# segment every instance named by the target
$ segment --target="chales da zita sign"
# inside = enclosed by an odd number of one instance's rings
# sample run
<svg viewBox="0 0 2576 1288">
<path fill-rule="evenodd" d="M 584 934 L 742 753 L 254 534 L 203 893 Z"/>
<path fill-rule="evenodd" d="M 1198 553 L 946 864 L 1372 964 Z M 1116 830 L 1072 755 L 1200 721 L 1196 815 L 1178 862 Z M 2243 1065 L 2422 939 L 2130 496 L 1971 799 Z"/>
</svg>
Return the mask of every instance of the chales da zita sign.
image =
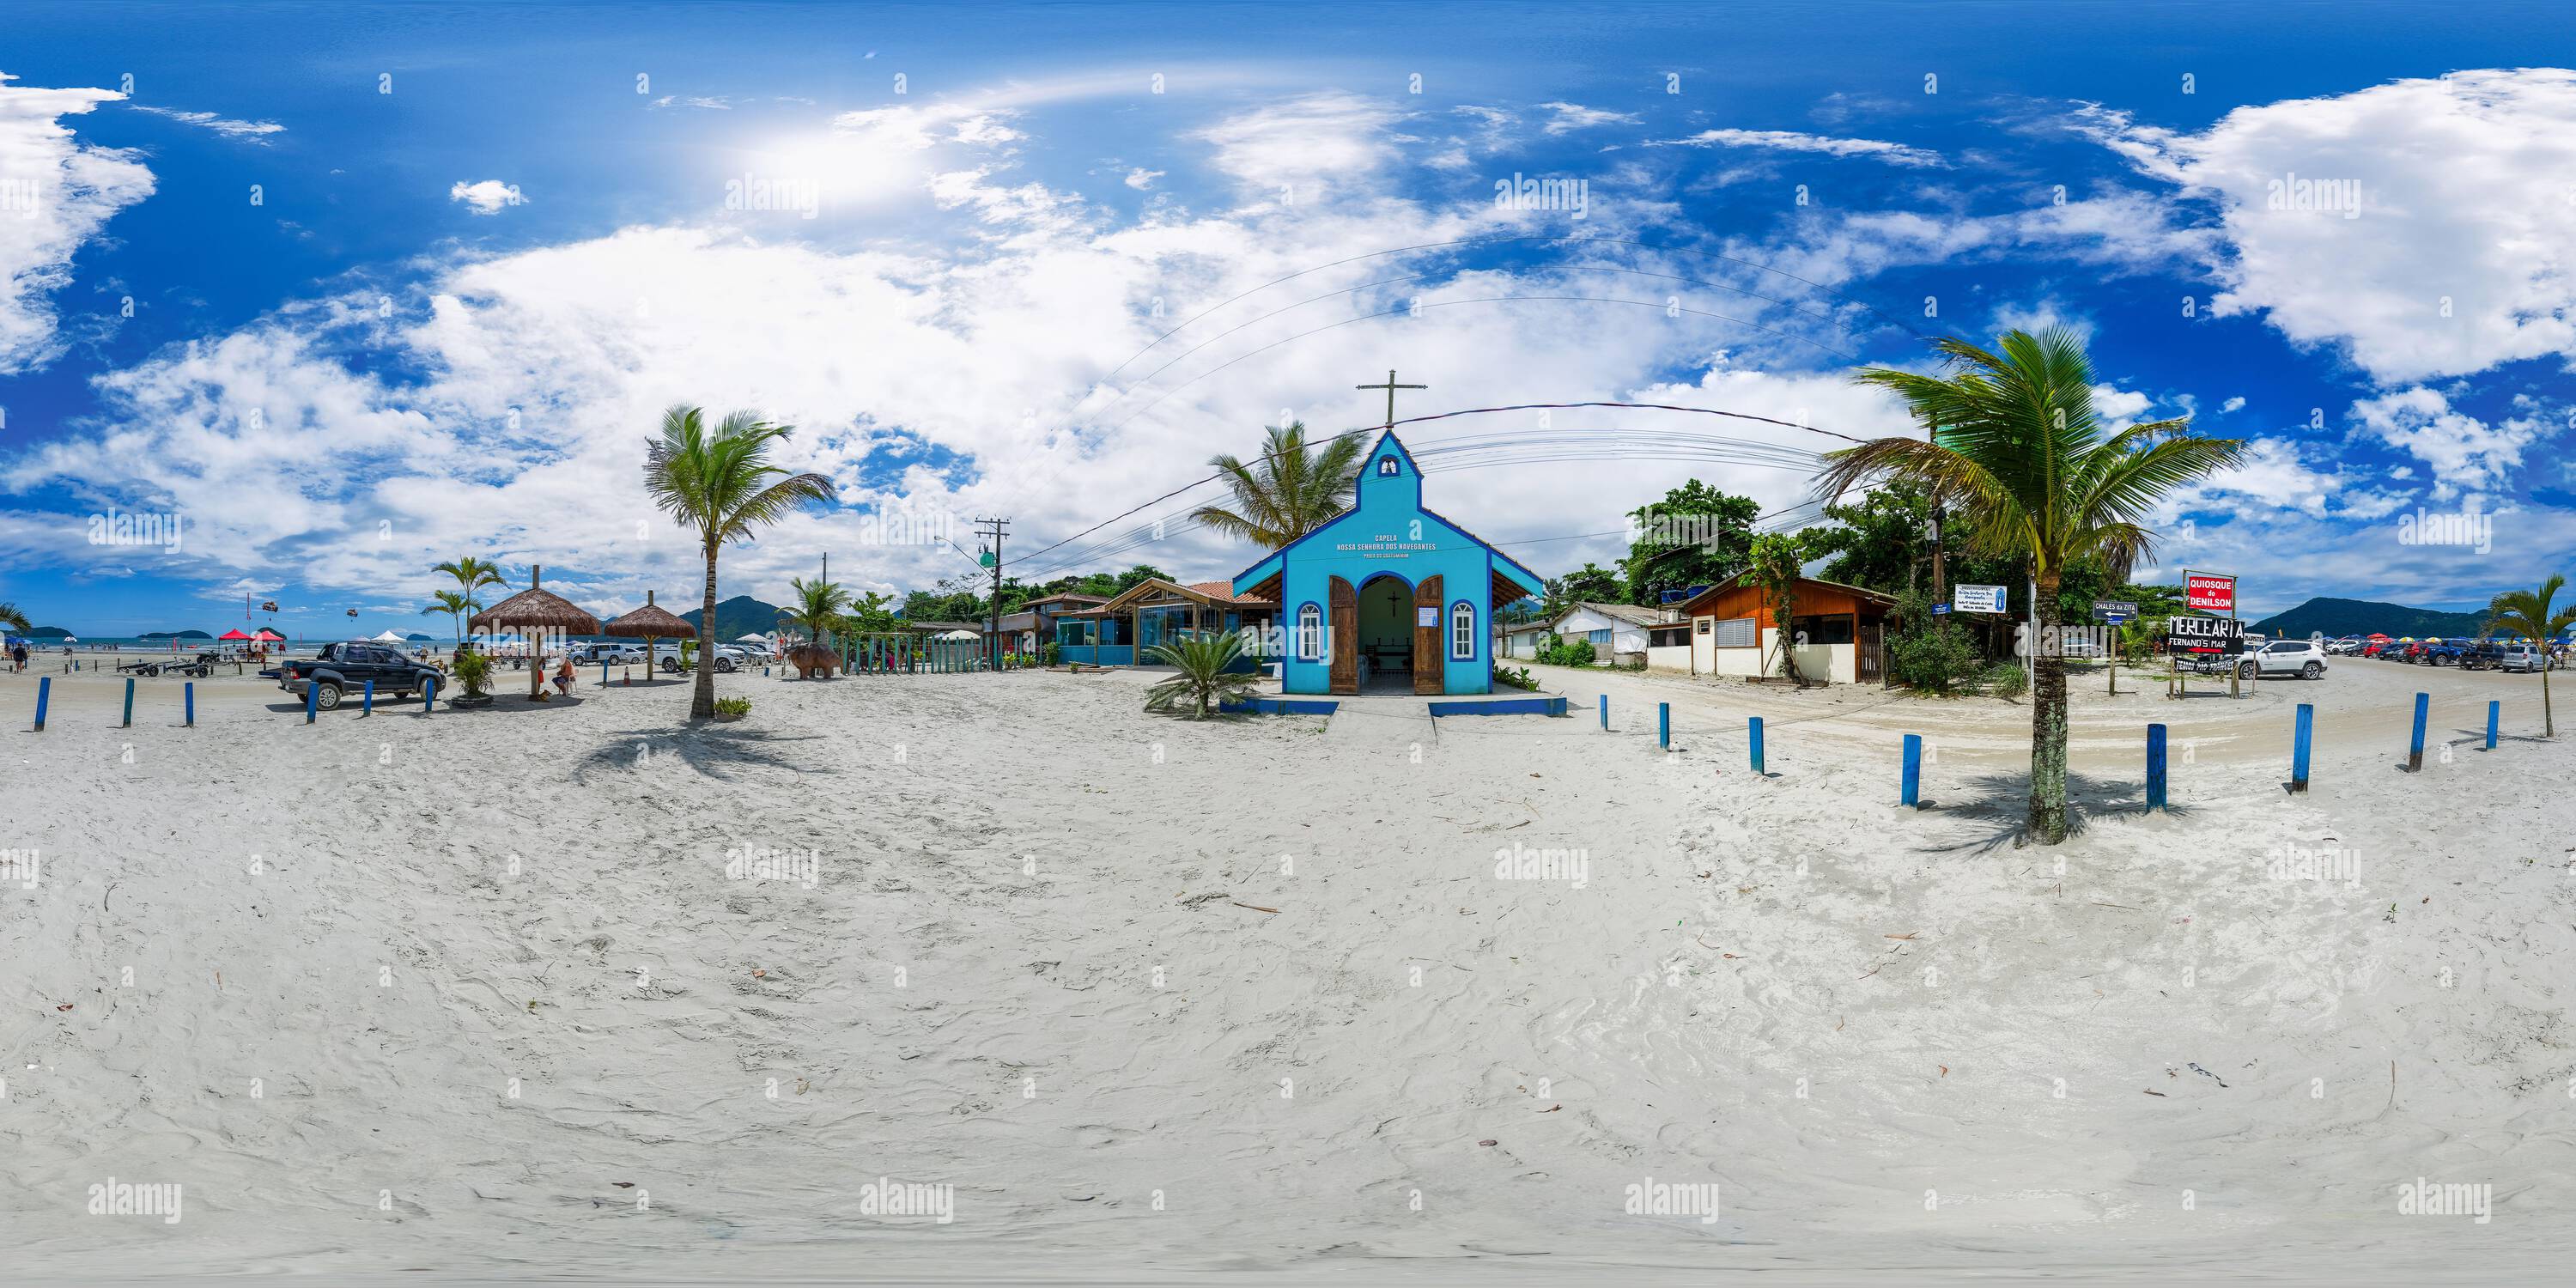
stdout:
<svg viewBox="0 0 2576 1288">
<path fill-rule="evenodd" d="M 2167 625 L 2167 649 L 2168 653 L 2237 654 L 2243 650 L 2243 624 L 2236 619 L 2178 616 L 2169 619 Z"/>
</svg>

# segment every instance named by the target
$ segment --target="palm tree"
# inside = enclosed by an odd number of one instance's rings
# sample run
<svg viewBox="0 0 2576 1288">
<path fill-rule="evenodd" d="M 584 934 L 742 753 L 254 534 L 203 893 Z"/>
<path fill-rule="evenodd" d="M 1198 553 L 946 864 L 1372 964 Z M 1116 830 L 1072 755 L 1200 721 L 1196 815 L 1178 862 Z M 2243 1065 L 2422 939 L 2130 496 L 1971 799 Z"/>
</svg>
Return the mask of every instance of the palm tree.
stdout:
<svg viewBox="0 0 2576 1288">
<path fill-rule="evenodd" d="M 1144 652 L 1152 660 L 1177 667 L 1179 673 L 1150 688 L 1145 709 L 1149 712 L 1167 712 L 1185 703 L 1191 704 L 1191 718 L 1205 718 L 1212 706 L 1249 697 L 1252 690 L 1252 676 L 1225 671 L 1242 653 L 1242 640 L 1237 633 L 1219 631 L 1192 633 L 1173 642 L 1148 647 Z"/>
<path fill-rule="evenodd" d="M 506 588 L 509 584 L 502 575 L 498 564 L 471 556 L 467 556 L 436 564 L 431 571 L 451 575 L 459 584 L 458 596 L 464 601 L 464 613 L 469 618 L 483 606 L 477 595 L 484 587 L 495 586 Z"/>
<path fill-rule="evenodd" d="M 2576 621 L 2576 604 L 2552 613 L 2552 602 L 2556 593 L 2567 584 L 2564 575 L 2552 575 L 2534 591 L 2507 592 L 2496 596 L 2489 606 L 2489 618 L 2485 629 L 2491 631 L 2500 627 L 2532 640 L 2541 652 L 2540 671 L 2543 696 L 2545 737 L 2554 738 L 2554 715 L 2551 709 L 2547 678 L 2550 641 L 2563 636 Z"/>
<path fill-rule="evenodd" d="M 29 620 L 13 602 L 0 602 L 0 624 L 24 633 L 33 629 Z"/>
<path fill-rule="evenodd" d="M 2119 581 L 2153 551 L 2154 537 L 2144 525 L 2165 493 L 2237 461 L 2244 443 L 2187 434 L 2188 418 L 2149 422 L 2110 432 L 2096 418 L 2090 397 L 2094 379 L 2081 335 L 2054 327 L 2036 336 L 2017 330 L 2003 335 L 1998 355 L 1956 338 L 1937 342 L 1950 370 L 1945 377 L 1884 368 L 1863 369 L 1854 380 L 1896 393 L 1928 431 L 1927 438 L 1887 437 L 1828 454 L 1818 489 L 1837 497 L 1849 489 L 1888 479 L 1912 480 L 1945 499 L 1973 554 L 2029 557 L 2037 586 L 2032 760 L 2026 832 L 2041 843 L 2058 844 L 2067 834 L 2066 762 L 2067 718 L 2064 662 L 2058 650 L 2042 646 L 2060 623 L 2057 588 L 2070 560 L 2098 556 Z"/>
<path fill-rule="evenodd" d="M 755 528 L 780 520 L 798 506 L 836 500 L 836 491 L 827 477 L 811 473 L 794 474 L 766 462 L 772 441 L 790 436 L 793 427 L 768 423 L 749 410 L 729 413 L 710 432 L 699 408 L 675 405 L 664 412 L 659 440 L 648 440 L 645 487 L 660 508 L 701 534 L 706 567 L 703 607 L 698 635 L 698 665 L 690 718 L 711 719 L 715 714 L 712 650 L 716 616 L 718 555 L 724 543 L 749 537 Z"/>
<path fill-rule="evenodd" d="M 1246 538 L 1269 550 L 1284 546 L 1342 513 L 1349 506 L 1366 450 L 1359 438 L 1346 435 L 1329 439 L 1311 454 L 1305 442 L 1303 422 L 1293 422 L 1285 428 L 1267 427 L 1266 452 L 1250 467 L 1228 453 L 1209 458 L 1233 493 L 1234 508 L 1206 505 L 1192 512 L 1191 519 L 1221 533 Z"/>
<path fill-rule="evenodd" d="M 823 581 L 808 583 L 801 579 L 792 579 L 793 606 L 779 610 L 779 619 L 784 624 L 801 628 L 814 648 L 826 648 L 826 635 L 848 632 L 850 619 L 846 611 L 852 603 L 850 593 L 838 583 Z"/>
<path fill-rule="evenodd" d="M 455 591 L 437 591 L 431 597 L 433 602 L 421 610 L 422 615 L 434 615 L 442 611 L 448 613 L 460 648 L 462 637 L 462 621 L 474 611 L 474 604 L 465 595 Z"/>
</svg>

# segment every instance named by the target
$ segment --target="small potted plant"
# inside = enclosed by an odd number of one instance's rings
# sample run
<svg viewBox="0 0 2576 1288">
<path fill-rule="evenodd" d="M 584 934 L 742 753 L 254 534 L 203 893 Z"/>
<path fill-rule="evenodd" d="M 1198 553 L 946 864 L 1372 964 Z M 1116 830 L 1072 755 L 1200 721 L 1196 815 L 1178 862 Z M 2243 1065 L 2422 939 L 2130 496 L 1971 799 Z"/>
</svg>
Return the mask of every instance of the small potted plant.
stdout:
<svg viewBox="0 0 2576 1288">
<path fill-rule="evenodd" d="M 716 701 L 716 719 L 720 722 L 730 722 L 738 720 L 747 715 L 751 708 L 751 700 L 746 697 L 726 697 Z"/>
<path fill-rule="evenodd" d="M 457 658 L 454 668 L 455 674 L 464 691 L 450 700 L 451 707 L 461 709 L 478 709 L 490 706 L 493 700 L 488 688 L 493 665 L 490 656 L 479 652 L 467 652 Z"/>
</svg>

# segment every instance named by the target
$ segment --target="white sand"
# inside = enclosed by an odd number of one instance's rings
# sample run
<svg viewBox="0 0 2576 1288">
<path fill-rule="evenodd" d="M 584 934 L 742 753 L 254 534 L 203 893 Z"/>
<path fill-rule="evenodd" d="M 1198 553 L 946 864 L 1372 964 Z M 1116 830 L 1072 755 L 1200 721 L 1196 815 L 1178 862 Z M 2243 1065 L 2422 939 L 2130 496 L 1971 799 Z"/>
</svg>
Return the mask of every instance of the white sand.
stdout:
<svg viewBox="0 0 2576 1288">
<path fill-rule="evenodd" d="M 1142 716 L 1139 675 L 724 680 L 757 704 L 746 723 L 684 731 L 682 687 L 586 689 L 577 704 L 321 720 L 252 680 L 201 683 L 199 728 L 178 730 L 176 683 L 147 681 L 136 729 L 118 730 L 114 680 L 58 680 L 51 729 L 27 734 L 33 676 L 0 678 L 0 847 L 39 851 L 39 883 L 0 889 L 0 1228 L 15 1275 L 257 1271 L 1077 1279 L 1448 1280 L 1464 1277 L 1705 1281 L 1712 1270 L 1765 1268 L 1775 1283 L 2017 1267 L 2143 1278 L 2528 1279 L 2569 1252 L 2576 1171 L 2566 998 L 2576 947 L 2565 792 L 2576 750 L 2536 741 L 2537 681 L 2348 661 L 2321 684 L 2264 682 L 2251 700 L 2081 697 L 2075 761 L 2090 827 L 2057 849 L 2015 849 L 2024 712 L 1848 688 L 1807 694 L 1547 671 L 1577 716 L 1421 719 L 1402 698 L 1314 717 L 1188 722 Z M 2400 774 L 2409 694 L 2435 692 L 2437 738 L 2477 727 L 2486 695 L 2507 698 L 2507 744 Z M 2492 1185 L 2492 1219 L 2398 1215 L 2396 1185 L 2415 1178 Z M 879 1178 L 955 1186 L 952 1223 L 866 1215 L 863 1186 Z M 91 1184 L 181 1183 L 183 1219 L 84 1214 Z M 2174 725 L 2174 813 L 2138 813 L 2140 725 Z M 1720 1219 L 1624 1213 L 1628 1185 L 1717 1183 Z M 2315 792 L 2284 796 L 2290 704 L 2321 706 Z M 1587 881 L 1496 879 L 1496 850 L 1580 850 Z M 2268 877 L 2273 849 L 2351 850 L 2358 884 Z M 1925 812 L 1895 809 L 1897 735 L 1931 734 Z M 814 857 L 816 883 L 727 879 L 728 850 Z M 1769 719 L 1769 780 L 1746 770 L 1741 716 Z M 1677 753 L 1654 749 L 1654 701 L 1674 701 Z"/>
</svg>

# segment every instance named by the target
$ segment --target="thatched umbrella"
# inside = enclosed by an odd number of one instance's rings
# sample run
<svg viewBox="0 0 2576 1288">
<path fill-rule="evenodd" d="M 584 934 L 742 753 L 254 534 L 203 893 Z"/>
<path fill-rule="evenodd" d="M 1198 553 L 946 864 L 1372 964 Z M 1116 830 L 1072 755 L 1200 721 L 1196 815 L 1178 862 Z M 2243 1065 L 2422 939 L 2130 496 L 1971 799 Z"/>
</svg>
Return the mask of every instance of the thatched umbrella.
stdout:
<svg viewBox="0 0 2576 1288">
<path fill-rule="evenodd" d="M 607 622 L 604 629 L 609 634 L 624 637 L 639 637 L 643 639 L 649 680 L 654 670 L 653 641 L 657 638 L 687 638 L 696 635 L 696 629 L 683 619 L 654 604 L 654 592 L 648 589 L 648 601 L 646 605 Z"/>
<path fill-rule="evenodd" d="M 541 589 L 541 566 L 532 566 L 531 587 L 474 615 L 468 622 L 468 632 L 480 634 L 496 628 L 518 628 L 536 631 L 557 631 L 567 635 L 598 634 L 602 628 L 596 617 L 556 595 Z M 538 696 L 544 678 L 541 658 L 531 657 L 531 698 Z"/>
</svg>

